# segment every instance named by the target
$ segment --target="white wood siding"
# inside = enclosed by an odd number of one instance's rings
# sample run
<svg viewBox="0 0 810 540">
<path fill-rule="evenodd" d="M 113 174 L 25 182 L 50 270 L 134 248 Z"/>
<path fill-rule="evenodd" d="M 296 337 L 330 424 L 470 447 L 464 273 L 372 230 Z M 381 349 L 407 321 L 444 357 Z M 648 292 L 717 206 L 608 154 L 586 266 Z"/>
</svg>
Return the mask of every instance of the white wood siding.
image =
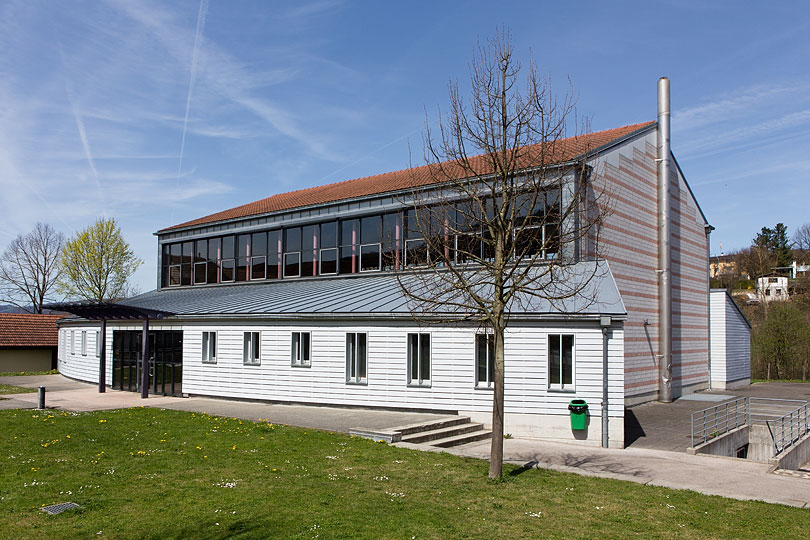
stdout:
<svg viewBox="0 0 810 540">
<path fill-rule="evenodd" d="M 96 355 L 96 332 L 100 330 L 100 325 L 61 326 L 59 330 L 58 366 L 59 372 L 67 377 L 78 380 L 90 382 L 98 382 L 98 375 L 99 359 Z M 81 355 L 81 337 L 82 331 L 87 331 L 87 346 L 86 355 Z M 108 384 L 111 384 L 111 364 L 110 360 L 111 352 L 108 352 Z M 75 347 L 71 351 L 71 333 L 75 334 Z"/>
<path fill-rule="evenodd" d="M 183 392 L 190 394 L 288 402 L 456 411 L 491 411 L 492 390 L 475 387 L 474 329 L 411 326 L 383 323 L 329 325 L 223 321 L 175 324 L 154 323 L 152 330 L 183 330 Z M 602 387 L 602 334 L 597 322 L 585 323 L 545 323 L 541 325 L 513 324 L 506 333 L 506 351 L 505 408 L 507 413 L 568 416 L 568 401 L 580 397 L 590 403 L 590 416 L 599 417 Z M 547 335 L 560 333 L 575 334 L 575 392 L 548 391 Z M 408 332 L 428 332 L 431 336 L 431 384 L 428 388 L 407 386 L 407 336 Z M 621 419 L 624 410 L 623 333 L 621 323 L 615 323 L 609 334 L 609 381 L 610 415 Z M 348 331 L 368 333 L 367 385 L 346 384 L 345 336 Z M 98 366 L 94 340 L 87 356 L 69 354 L 69 344 L 59 361 L 60 371 L 68 377 L 91 382 L 97 382 Z M 292 331 L 310 331 L 312 338 L 311 367 L 293 367 L 289 356 Z M 243 365 L 243 334 L 247 331 L 261 331 L 261 365 Z M 217 332 L 217 364 L 202 363 L 202 331 Z M 107 323 L 107 383 L 112 384 L 112 331 L 117 330 L 139 330 L 141 326 Z M 87 329 L 94 339 L 97 326 L 62 326 L 60 336 Z"/>
<path fill-rule="evenodd" d="M 744 381 L 750 378 L 750 329 L 731 299 L 724 290 L 711 291 L 711 378 L 713 387 L 723 388 L 727 385 L 736 381 Z"/>
</svg>

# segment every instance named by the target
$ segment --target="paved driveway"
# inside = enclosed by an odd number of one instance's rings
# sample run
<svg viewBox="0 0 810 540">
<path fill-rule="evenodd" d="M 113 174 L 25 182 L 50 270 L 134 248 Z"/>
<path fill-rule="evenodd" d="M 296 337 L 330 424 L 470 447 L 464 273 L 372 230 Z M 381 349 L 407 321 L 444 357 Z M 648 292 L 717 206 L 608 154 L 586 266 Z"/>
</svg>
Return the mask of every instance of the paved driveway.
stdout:
<svg viewBox="0 0 810 540">
<path fill-rule="evenodd" d="M 718 396 L 725 396 L 729 399 L 744 397 L 771 398 L 777 399 L 810 401 L 810 384 L 802 383 L 760 383 L 733 390 L 701 392 L 675 401 L 669 404 L 654 402 L 642 404 L 626 409 L 625 414 L 625 445 L 631 447 L 684 452 L 690 445 L 690 422 L 692 413 L 722 403 L 713 399 Z M 705 401 L 692 399 L 706 397 Z"/>
</svg>

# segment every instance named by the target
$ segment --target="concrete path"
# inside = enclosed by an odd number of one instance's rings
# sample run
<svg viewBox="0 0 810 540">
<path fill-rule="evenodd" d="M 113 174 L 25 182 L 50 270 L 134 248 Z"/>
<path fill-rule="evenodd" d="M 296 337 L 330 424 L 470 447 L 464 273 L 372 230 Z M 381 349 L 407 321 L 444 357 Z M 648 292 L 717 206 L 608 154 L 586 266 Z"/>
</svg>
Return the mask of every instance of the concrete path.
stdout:
<svg viewBox="0 0 810 540">
<path fill-rule="evenodd" d="M 628 448 L 619 450 L 525 439 L 508 439 L 503 441 L 505 461 L 525 466 L 557 470 L 590 476 L 622 480 L 677 489 L 688 489 L 707 494 L 745 500 L 759 500 L 799 507 L 810 508 L 810 480 L 800 477 L 769 474 L 769 465 L 731 458 L 708 456 L 692 456 L 684 453 L 647 449 Z M 485 459 L 489 457 L 490 441 L 482 441 L 446 450 L 456 455 Z"/>
<path fill-rule="evenodd" d="M 60 375 L 3 377 L 0 381 L 6 384 L 31 388 L 46 386 L 46 407 L 81 412 L 143 406 L 197 412 L 254 420 L 264 419 L 270 422 L 330 431 L 345 432 L 357 427 L 380 429 L 434 420 L 448 416 L 437 414 L 374 409 L 346 408 L 279 404 L 197 397 L 184 398 L 165 396 L 152 396 L 143 400 L 138 393 L 107 389 L 105 393 L 99 393 L 96 385 L 71 380 Z M 0 409 L 37 408 L 37 393 L 0 395 Z"/>
<path fill-rule="evenodd" d="M 505 459 L 512 463 L 679 489 L 691 489 L 702 493 L 741 499 L 751 499 L 810 508 L 810 480 L 802 477 L 768 473 L 769 465 L 729 458 L 706 456 L 690 456 L 685 453 L 633 446 L 623 450 L 608 449 L 527 439 L 509 439 L 504 441 Z M 266 419 L 272 422 L 310 428 L 344 432 L 359 426 L 374 429 L 382 429 L 436 419 L 444 415 L 407 412 L 275 404 L 193 397 L 183 398 L 156 396 L 144 400 L 136 393 L 110 390 L 100 395 L 95 385 L 73 381 L 59 375 L 27 377 L 2 377 L 2 383 L 28 387 L 47 386 L 46 406 L 75 411 L 104 410 L 140 406 L 199 412 L 251 420 Z M 652 408 L 659 417 L 657 423 L 649 416 L 647 437 L 653 437 L 657 431 L 671 430 L 674 437 L 686 437 L 678 425 L 682 420 L 674 409 Z M 37 408 L 37 393 L 0 396 L 0 408 Z M 488 460 L 490 441 L 483 441 L 447 450 L 452 454 Z M 424 450 L 441 451 L 433 446 L 398 444 Z M 682 406 L 689 410 L 695 402 L 682 401 Z M 649 404 L 665 408 L 669 405 Z M 809 386 L 797 389 L 810 391 Z"/>
</svg>

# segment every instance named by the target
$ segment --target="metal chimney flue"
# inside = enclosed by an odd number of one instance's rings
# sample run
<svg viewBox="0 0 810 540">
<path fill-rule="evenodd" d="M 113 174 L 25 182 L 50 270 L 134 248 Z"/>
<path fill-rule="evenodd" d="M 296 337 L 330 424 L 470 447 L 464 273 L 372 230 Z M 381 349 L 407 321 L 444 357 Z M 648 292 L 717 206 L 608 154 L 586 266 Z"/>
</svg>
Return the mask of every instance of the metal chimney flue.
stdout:
<svg viewBox="0 0 810 540">
<path fill-rule="evenodd" d="M 671 273 L 671 231 L 670 154 L 670 84 L 668 78 L 662 77 L 658 82 L 657 148 L 658 213 L 658 294 L 659 309 L 658 348 L 659 402 L 672 402 L 672 296 Z"/>
</svg>

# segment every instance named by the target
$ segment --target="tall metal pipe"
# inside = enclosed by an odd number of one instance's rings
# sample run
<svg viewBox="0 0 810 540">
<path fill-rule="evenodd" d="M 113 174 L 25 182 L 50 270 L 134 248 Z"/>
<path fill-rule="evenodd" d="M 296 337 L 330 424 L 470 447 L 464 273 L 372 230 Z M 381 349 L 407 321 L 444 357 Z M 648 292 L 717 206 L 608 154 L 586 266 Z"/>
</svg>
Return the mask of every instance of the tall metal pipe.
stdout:
<svg viewBox="0 0 810 540">
<path fill-rule="evenodd" d="M 672 296 L 671 273 L 671 212 L 670 203 L 671 199 L 670 188 L 670 86 L 668 78 L 663 77 L 658 80 L 658 122 L 657 133 L 658 165 L 657 169 L 658 189 L 658 277 L 659 321 L 658 332 L 659 354 L 659 401 L 672 402 Z"/>
<path fill-rule="evenodd" d="M 608 351 L 608 333 L 611 322 L 611 316 L 601 316 L 600 322 L 603 338 L 603 360 L 602 364 L 603 378 L 603 389 L 601 406 L 602 448 L 609 448 L 609 401 L 609 374 Z"/>
</svg>

